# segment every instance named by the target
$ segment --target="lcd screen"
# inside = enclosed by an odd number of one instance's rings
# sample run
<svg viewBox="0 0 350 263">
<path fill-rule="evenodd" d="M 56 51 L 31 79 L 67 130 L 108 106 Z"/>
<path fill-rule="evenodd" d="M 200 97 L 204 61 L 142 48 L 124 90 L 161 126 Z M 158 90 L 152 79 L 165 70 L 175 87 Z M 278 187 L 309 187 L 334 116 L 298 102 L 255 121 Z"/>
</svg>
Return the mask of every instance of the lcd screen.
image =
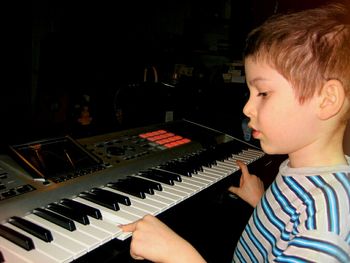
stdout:
<svg viewBox="0 0 350 263">
<path fill-rule="evenodd" d="M 29 168 L 36 178 L 40 178 L 51 179 L 60 181 L 60 178 L 74 177 L 94 171 L 101 168 L 101 160 L 89 153 L 69 136 L 50 139 L 23 144 L 9 146 L 12 150 L 25 166 L 25 168 Z"/>
</svg>

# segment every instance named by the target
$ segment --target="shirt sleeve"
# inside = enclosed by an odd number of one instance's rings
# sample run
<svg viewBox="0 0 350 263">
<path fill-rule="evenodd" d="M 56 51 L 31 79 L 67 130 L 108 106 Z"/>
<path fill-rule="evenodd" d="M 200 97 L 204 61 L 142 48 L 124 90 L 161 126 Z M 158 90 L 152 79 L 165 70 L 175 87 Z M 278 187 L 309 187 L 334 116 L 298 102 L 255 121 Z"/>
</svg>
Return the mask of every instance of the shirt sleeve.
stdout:
<svg viewBox="0 0 350 263">
<path fill-rule="evenodd" d="M 281 255 L 280 255 L 274 260 L 277 262 L 334 262 L 350 263 L 350 245 L 340 236 L 332 232 L 323 232 L 315 230 L 310 230 L 304 232 L 297 235 L 291 240 L 290 240 L 288 245 Z"/>
</svg>

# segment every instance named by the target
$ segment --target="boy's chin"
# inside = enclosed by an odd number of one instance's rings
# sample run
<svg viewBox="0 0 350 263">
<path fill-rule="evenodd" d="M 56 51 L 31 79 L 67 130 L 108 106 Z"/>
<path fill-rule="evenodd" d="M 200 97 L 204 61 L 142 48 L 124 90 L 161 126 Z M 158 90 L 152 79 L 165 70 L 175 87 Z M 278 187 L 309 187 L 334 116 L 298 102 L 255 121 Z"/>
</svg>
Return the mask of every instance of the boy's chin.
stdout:
<svg viewBox="0 0 350 263">
<path fill-rule="evenodd" d="M 260 145 L 262 149 L 265 153 L 271 155 L 284 154 L 286 154 L 280 151 L 280 150 L 275 148 L 270 145 L 264 144 L 264 142 L 260 141 Z"/>
</svg>

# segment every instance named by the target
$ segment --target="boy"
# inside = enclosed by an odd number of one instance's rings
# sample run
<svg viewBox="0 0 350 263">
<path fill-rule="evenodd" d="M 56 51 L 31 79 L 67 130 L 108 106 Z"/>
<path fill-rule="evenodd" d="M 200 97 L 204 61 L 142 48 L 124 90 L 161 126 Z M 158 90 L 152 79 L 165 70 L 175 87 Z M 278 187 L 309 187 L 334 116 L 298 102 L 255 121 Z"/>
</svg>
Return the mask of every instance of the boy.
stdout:
<svg viewBox="0 0 350 263">
<path fill-rule="evenodd" d="M 263 150 L 270 154 L 288 154 L 288 160 L 282 163 L 277 177 L 264 194 L 262 182 L 254 175 L 249 174 L 246 166 L 239 162 L 242 174 L 239 188 L 231 186 L 229 190 L 251 204 L 255 209 L 235 249 L 233 262 L 350 262 L 350 158 L 344 155 L 342 145 L 346 124 L 350 116 L 350 12 L 344 6 L 334 4 L 291 14 L 271 18 L 258 28 L 252 31 L 248 37 L 245 53 L 245 67 L 250 96 L 243 110 L 244 114 L 250 118 L 249 126 L 253 129 L 254 138 L 259 139 Z M 193 247 L 153 216 L 146 216 L 145 218 L 132 224 L 122 226 L 124 231 L 133 231 L 130 253 L 136 259 L 146 258 L 155 262 L 206 262 Z"/>
</svg>

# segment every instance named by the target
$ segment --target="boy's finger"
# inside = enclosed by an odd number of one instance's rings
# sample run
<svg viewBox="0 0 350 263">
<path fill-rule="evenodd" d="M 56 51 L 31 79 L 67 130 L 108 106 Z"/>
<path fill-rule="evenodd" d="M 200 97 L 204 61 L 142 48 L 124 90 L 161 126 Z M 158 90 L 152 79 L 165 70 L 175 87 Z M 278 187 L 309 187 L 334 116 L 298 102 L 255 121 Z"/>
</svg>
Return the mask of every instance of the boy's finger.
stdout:
<svg viewBox="0 0 350 263">
<path fill-rule="evenodd" d="M 122 229 L 123 232 L 134 232 L 136 227 L 136 222 L 132 223 L 118 226 Z"/>
<path fill-rule="evenodd" d="M 230 192 L 236 195 L 238 195 L 238 194 L 240 190 L 240 188 L 238 187 L 230 186 L 228 189 Z"/>
<path fill-rule="evenodd" d="M 242 175 L 245 176 L 250 175 L 249 171 L 247 167 L 247 165 L 240 161 L 237 161 L 237 164 L 240 168 L 242 172 Z"/>
</svg>

